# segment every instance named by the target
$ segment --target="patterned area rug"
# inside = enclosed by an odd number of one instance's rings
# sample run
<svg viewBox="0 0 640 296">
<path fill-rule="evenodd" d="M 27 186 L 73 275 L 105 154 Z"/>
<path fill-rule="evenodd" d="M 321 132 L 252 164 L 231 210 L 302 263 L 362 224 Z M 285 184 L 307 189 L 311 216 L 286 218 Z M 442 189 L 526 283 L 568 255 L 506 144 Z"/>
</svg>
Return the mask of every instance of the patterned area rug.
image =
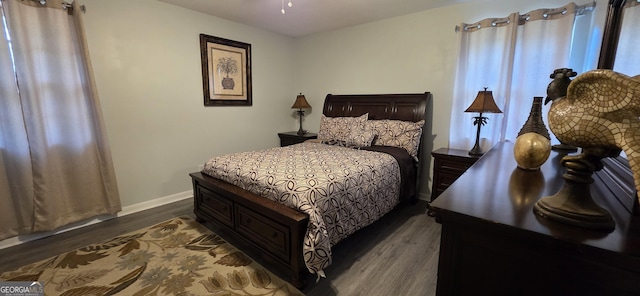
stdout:
<svg viewBox="0 0 640 296">
<path fill-rule="evenodd" d="M 300 291 L 268 271 L 214 233 L 188 217 L 178 217 L 145 229 L 126 234 L 98 244 L 94 244 L 63 254 L 25 266 L 17 270 L 0 274 L 0 281 L 38 281 L 44 285 L 46 295 L 220 295 L 303 295 Z"/>
</svg>

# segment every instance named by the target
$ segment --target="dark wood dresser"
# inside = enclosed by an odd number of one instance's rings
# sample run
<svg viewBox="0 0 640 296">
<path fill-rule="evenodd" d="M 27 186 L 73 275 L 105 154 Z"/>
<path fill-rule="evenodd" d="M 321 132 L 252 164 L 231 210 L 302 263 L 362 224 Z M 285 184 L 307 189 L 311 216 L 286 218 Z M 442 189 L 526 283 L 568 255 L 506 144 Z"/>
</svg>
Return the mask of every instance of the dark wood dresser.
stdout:
<svg viewBox="0 0 640 296">
<path fill-rule="evenodd" d="M 303 135 L 300 135 L 295 131 L 292 132 L 284 132 L 278 133 L 278 135 L 280 139 L 280 146 L 282 147 L 295 144 L 301 143 L 307 140 L 312 139 L 316 139 L 318 134 L 314 133 L 307 133 Z"/>
<path fill-rule="evenodd" d="M 554 151 L 539 171 L 525 171 L 517 168 L 513 155 L 513 143 L 505 142 L 496 146 L 481 158 L 431 204 L 437 220 L 442 226 L 440 253 L 438 272 L 437 295 L 640 295 L 640 217 L 631 215 L 620 203 L 604 184 L 597 178 L 591 189 L 594 201 L 611 212 L 617 225 L 612 233 L 584 229 L 547 220 L 534 214 L 532 208 L 539 198 L 555 194 L 562 186 L 564 169 L 560 164 L 561 155 Z"/>
<path fill-rule="evenodd" d="M 445 148 L 441 148 L 430 153 L 434 157 L 433 178 L 431 196 L 431 201 L 435 200 L 439 195 L 443 192 L 469 168 L 477 161 L 480 156 L 469 156 L 468 151 L 462 150 Z"/>
</svg>

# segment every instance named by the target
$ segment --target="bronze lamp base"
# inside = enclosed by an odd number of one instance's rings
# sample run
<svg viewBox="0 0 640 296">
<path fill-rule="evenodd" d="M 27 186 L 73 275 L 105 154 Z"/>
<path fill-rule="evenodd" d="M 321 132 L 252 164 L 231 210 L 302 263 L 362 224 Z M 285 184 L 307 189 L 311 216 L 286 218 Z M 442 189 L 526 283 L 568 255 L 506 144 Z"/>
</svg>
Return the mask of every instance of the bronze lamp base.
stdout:
<svg viewBox="0 0 640 296">
<path fill-rule="evenodd" d="M 302 119 L 304 116 L 304 112 L 301 108 L 300 110 L 296 111 L 299 115 L 299 119 L 300 123 L 299 129 L 297 133 L 299 135 L 303 135 L 307 134 L 307 131 L 302 128 Z"/>
</svg>

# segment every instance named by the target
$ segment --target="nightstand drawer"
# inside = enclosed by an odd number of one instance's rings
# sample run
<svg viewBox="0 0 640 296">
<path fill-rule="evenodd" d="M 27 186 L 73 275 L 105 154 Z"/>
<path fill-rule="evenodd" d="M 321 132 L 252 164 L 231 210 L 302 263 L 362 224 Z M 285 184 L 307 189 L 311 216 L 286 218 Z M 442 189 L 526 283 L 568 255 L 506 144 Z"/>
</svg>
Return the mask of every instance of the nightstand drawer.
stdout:
<svg viewBox="0 0 640 296">
<path fill-rule="evenodd" d="M 301 143 L 307 140 L 311 139 L 315 139 L 317 138 L 317 134 L 313 133 L 308 133 L 301 135 L 297 134 L 297 132 L 285 132 L 281 133 L 277 133 L 280 139 L 280 146 L 282 147 L 295 144 Z"/>
<path fill-rule="evenodd" d="M 431 201 L 435 200 L 435 199 L 461 176 L 470 167 L 479 159 L 479 156 L 470 156 L 467 151 L 453 149 L 441 148 L 431 153 L 434 158 L 434 163 L 432 185 Z"/>
<path fill-rule="evenodd" d="M 465 172 L 469 167 L 475 163 L 476 159 L 448 158 L 444 159 L 439 159 L 439 169 L 443 172 L 449 172 L 454 174 L 458 174 L 458 176 Z"/>
<path fill-rule="evenodd" d="M 439 181 L 437 185 L 439 189 L 443 191 L 445 190 L 457 180 L 464 172 L 456 173 L 440 172 Z"/>
<path fill-rule="evenodd" d="M 305 141 L 307 139 L 302 139 L 290 137 L 285 137 L 280 139 L 280 146 L 283 147 L 285 146 L 297 144 Z"/>
</svg>

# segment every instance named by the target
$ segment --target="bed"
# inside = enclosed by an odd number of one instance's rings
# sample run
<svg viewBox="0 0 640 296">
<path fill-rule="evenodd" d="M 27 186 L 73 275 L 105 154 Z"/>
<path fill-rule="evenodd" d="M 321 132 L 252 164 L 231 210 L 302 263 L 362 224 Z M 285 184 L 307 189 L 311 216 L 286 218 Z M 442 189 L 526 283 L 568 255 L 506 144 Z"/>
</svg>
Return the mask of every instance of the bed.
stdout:
<svg viewBox="0 0 640 296">
<path fill-rule="evenodd" d="M 291 283 L 298 287 L 304 287 L 306 277 L 310 272 L 322 275 L 323 269 L 331 263 L 330 248 L 348 235 L 373 222 L 401 203 L 416 203 L 417 165 L 422 136 L 412 143 L 414 149 L 398 149 L 404 142 L 390 142 L 379 135 L 389 129 L 390 123 L 422 128 L 426 119 L 426 109 L 431 98 L 430 92 L 418 94 L 362 95 L 327 95 L 324 103 L 320 135 L 323 143 L 316 141 L 258 151 L 245 152 L 211 158 L 206 164 L 202 172 L 191 173 L 194 193 L 194 211 L 199 221 L 211 223 L 224 232 L 222 236 L 244 243 L 240 248 L 249 249 L 251 256 L 257 254 L 272 267 L 289 276 Z M 366 138 L 362 144 L 353 148 L 353 141 L 331 141 L 329 123 L 361 122 L 363 130 L 357 130 L 358 140 Z M 292 170 L 303 171 L 308 180 L 297 180 Z M 324 213 L 325 204 L 336 209 Z M 342 200 L 352 200 L 354 205 L 342 204 Z M 278 163 L 285 163 L 297 169 L 282 167 Z M 241 162 L 244 167 L 231 167 Z M 261 176 L 259 170 L 271 175 Z M 377 145 L 365 145 L 372 142 Z"/>
</svg>

